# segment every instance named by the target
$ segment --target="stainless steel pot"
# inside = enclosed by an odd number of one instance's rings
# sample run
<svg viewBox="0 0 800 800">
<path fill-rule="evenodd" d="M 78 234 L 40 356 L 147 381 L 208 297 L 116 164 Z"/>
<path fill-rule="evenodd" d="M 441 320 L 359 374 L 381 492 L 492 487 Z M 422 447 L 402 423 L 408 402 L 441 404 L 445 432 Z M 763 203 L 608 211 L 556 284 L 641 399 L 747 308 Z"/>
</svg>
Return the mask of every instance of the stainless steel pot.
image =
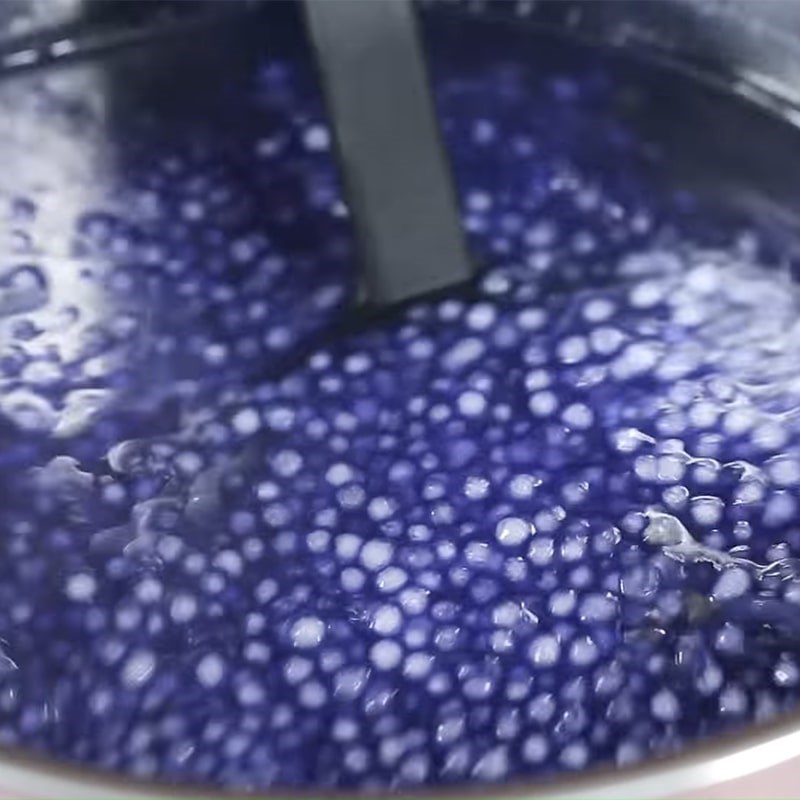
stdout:
<svg viewBox="0 0 800 800">
<path fill-rule="evenodd" d="M 580 38 L 666 62 L 696 77 L 740 94 L 792 124 L 800 124 L 800 6 L 793 0 L 673 0 L 644 2 L 640 0 L 520 0 L 516 2 L 470 2 L 444 5 L 435 0 L 426 4 L 435 13 L 480 15 L 488 20 L 496 15 L 521 26 L 531 25 L 565 36 Z M 523 798 L 653 798 L 683 795 L 762 771 L 800 756 L 800 711 L 768 723 L 696 745 L 681 754 L 622 769 L 600 769 L 569 778 L 495 787 L 475 786 L 440 792 L 419 792 L 415 797 L 465 796 Z M 26 69 L 28 76 L 48 62 L 77 55 L 90 58 L 115 47 L 128 46 L 188 30 L 213 30 L 215 15 L 247 14 L 253 4 L 158 2 L 126 5 L 122 13 L 111 13 L 116 3 L 96 5 L 66 0 L 46 2 L 17 0 L 0 6 L 0 63 L 9 72 Z M 219 791 L 151 784 L 60 763 L 13 750 L 0 750 L 0 796 L 41 798 L 70 797 L 99 798 L 219 797 Z M 782 208 L 795 198 L 796 183 L 780 170 L 770 177 L 769 203 Z M 80 152 L 71 153 L 71 169 L 84 177 L 98 168 L 98 163 L 84 164 Z M 99 102 L 113 102 L 113 83 L 94 89 Z M 290 797 L 291 792 L 277 791 L 271 797 Z M 301 797 L 332 795 L 310 792 Z M 23 94 L 29 76 L 19 84 Z"/>
</svg>

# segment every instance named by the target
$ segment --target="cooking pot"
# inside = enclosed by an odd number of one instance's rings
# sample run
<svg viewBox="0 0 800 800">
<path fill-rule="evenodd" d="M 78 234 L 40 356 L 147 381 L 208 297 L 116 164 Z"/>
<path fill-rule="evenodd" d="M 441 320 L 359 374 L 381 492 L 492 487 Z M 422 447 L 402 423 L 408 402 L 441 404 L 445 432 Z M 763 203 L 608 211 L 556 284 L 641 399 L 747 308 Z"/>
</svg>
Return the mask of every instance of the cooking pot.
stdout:
<svg viewBox="0 0 800 800">
<path fill-rule="evenodd" d="M 4 167 L 0 187 L 7 210 L 3 259 L 17 264 L 20 257 L 111 272 L 136 248 L 155 259 L 167 259 L 176 274 L 224 257 L 246 261 L 252 249 L 267 248 L 277 276 L 287 263 L 307 275 L 313 301 L 276 278 L 274 315 L 303 320 L 291 344 L 317 339 L 348 310 L 354 284 L 352 239 L 338 187 L 310 56 L 295 6 L 283 3 L 166 2 L 132 3 L 45 2 L 17 0 L 2 5 L 0 153 Z M 670 213 L 705 224 L 697 209 L 712 209 L 726 219 L 758 218 L 790 261 L 797 257 L 796 230 L 800 161 L 795 157 L 800 116 L 800 15 L 792 0 L 606 2 L 563 0 L 452 3 L 433 0 L 419 5 L 435 90 L 444 76 L 459 78 L 479 65 L 496 77 L 498 96 L 518 90 L 508 71 L 523 63 L 565 97 L 578 91 L 568 78 L 573 57 L 625 65 L 625 85 L 600 90 L 602 100 L 572 114 L 564 152 L 611 176 L 623 193 L 640 191 L 629 170 L 670 196 Z M 410 795 L 620 798 L 684 796 L 800 757 L 800 710 L 706 740 L 673 754 L 627 767 L 593 769 L 574 776 L 496 786 L 474 785 Z M 220 796 L 220 790 L 168 785 L 65 763 L 8 746 L 0 752 L 0 788 L 12 797 L 142 798 Z M 88 368 L 95 377 L 107 378 L 138 355 L 136 340 L 148 321 L 136 309 L 175 301 L 153 296 L 147 282 L 134 286 L 121 281 L 115 292 L 81 287 L 67 268 L 49 291 L 80 309 L 81 324 L 52 340 L 66 352 L 102 322 L 130 314 L 121 344 L 101 353 Z M 153 362 L 150 383 L 211 373 L 208 382 L 237 380 L 208 342 L 199 342 L 197 360 Z M 275 122 L 277 112 L 290 114 L 304 132 L 304 172 L 284 168 L 280 157 L 292 146 Z M 90 426 L 103 398 L 81 395 L 73 415 L 57 422 L 64 437 Z M 285 326 L 276 325 L 259 362 L 278 373 L 297 357 L 284 346 Z M 163 412 L 163 397 L 136 383 L 136 375 L 125 378 L 144 399 L 136 411 L 151 421 Z M 298 59 L 307 105 L 294 109 L 298 91 L 280 65 L 282 57 Z M 469 159 L 452 148 L 457 183 L 470 171 Z M 133 436 L 141 423 L 133 412 L 112 435 Z M 492 108 L 482 111 L 487 147 L 503 146 L 491 137 Z M 444 137 L 454 136 L 445 100 L 440 98 Z M 89 441 L 75 455 L 92 459 L 96 442 Z M 602 144 L 591 140 L 599 125 L 608 133 Z M 209 167 L 188 178 L 186 163 Z M 308 797 L 336 794 L 312 790 L 295 794 Z M 287 797 L 295 793 L 279 789 L 268 796 Z"/>
</svg>

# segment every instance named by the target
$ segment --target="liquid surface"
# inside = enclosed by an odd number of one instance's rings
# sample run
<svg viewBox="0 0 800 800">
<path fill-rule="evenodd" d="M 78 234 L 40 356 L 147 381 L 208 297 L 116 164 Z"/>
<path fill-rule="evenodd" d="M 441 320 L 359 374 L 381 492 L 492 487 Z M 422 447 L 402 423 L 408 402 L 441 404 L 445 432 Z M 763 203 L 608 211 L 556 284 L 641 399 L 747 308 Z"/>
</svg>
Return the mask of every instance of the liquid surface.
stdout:
<svg viewBox="0 0 800 800">
<path fill-rule="evenodd" d="M 142 777 L 250 788 L 280 785 L 372 788 L 515 779 L 673 753 L 696 739 L 794 708 L 800 691 L 800 529 L 797 524 L 800 487 L 800 296 L 786 252 L 756 220 L 700 206 L 691 196 L 647 179 L 650 149 L 614 116 L 620 88 L 638 80 L 596 55 L 576 52 L 572 73 L 471 53 L 472 71 L 459 64 L 435 24 L 429 29 L 438 99 L 461 188 L 466 226 L 487 267 L 475 287 L 457 297 L 418 304 L 378 323 L 326 335 L 352 284 L 346 213 L 331 167 L 330 142 L 302 60 L 259 56 L 227 96 L 232 116 L 199 129 L 190 101 L 175 118 L 131 125 L 110 153 L 97 144 L 91 68 L 0 87 L 0 100 L 24 122 L 0 132 L 0 147 L 24 160 L 7 201 L 7 242 L 0 282 L 0 488 L 0 741 Z M 51 121 L 35 174 L 20 126 L 36 130 L 42 114 Z"/>
</svg>

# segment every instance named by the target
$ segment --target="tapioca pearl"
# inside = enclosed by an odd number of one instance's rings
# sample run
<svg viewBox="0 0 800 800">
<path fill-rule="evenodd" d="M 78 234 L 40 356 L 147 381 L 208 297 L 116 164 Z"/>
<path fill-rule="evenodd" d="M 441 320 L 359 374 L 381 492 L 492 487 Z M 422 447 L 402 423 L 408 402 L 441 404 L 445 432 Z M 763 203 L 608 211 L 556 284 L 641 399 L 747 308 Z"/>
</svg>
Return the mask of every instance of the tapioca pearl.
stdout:
<svg viewBox="0 0 800 800">
<path fill-rule="evenodd" d="M 654 444 L 656 440 L 636 428 L 629 427 L 617 430 L 612 435 L 612 442 L 614 449 L 621 453 L 626 454 L 634 453 L 646 444 Z"/>
<path fill-rule="evenodd" d="M 261 419 L 257 410 L 253 408 L 243 408 L 234 415 L 231 420 L 231 426 L 236 433 L 243 436 L 249 436 L 258 432 L 261 428 Z"/>
<path fill-rule="evenodd" d="M 360 550 L 359 559 L 363 567 L 369 571 L 375 572 L 379 571 L 385 567 L 391 562 L 394 552 L 394 546 L 389 541 L 378 539 L 374 539 L 366 542 Z"/>
<path fill-rule="evenodd" d="M 552 391 L 546 390 L 542 390 L 531 395 L 528 401 L 528 408 L 534 416 L 542 418 L 551 416 L 558 410 L 558 398 Z"/>
<path fill-rule="evenodd" d="M 268 604 L 278 593 L 279 587 L 277 581 L 270 578 L 266 578 L 259 582 L 254 589 L 254 598 L 261 604 Z"/>
<path fill-rule="evenodd" d="M 401 607 L 406 614 L 413 615 L 420 614 L 424 612 L 428 605 L 430 595 L 429 591 L 421 587 L 410 587 L 403 590 L 399 593 L 399 599 Z"/>
<path fill-rule="evenodd" d="M 193 595 L 183 592 L 176 594 L 171 600 L 169 608 L 169 614 L 174 623 L 181 624 L 186 623 L 195 618 L 198 610 L 198 605 L 197 600 Z"/>
<path fill-rule="evenodd" d="M 271 661 L 272 651 L 270 647 L 264 643 L 259 641 L 251 641 L 246 643 L 243 649 L 243 655 L 246 661 L 255 664 L 267 664 Z"/>
<path fill-rule="evenodd" d="M 691 499 L 689 503 L 689 512 L 694 522 L 699 525 L 706 527 L 712 527 L 716 525 L 721 521 L 724 510 L 724 503 L 720 498 L 712 496 L 696 496 Z"/>
<path fill-rule="evenodd" d="M 244 707 L 251 707 L 260 705 L 264 703 L 266 699 L 266 693 L 264 687 L 251 678 L 246 678 L 240 682 L 235 691 L 236 697 L 240 705 Z"/>
<path fill-rule="evenodd" d="M 614 302 L 606 298 L 591 298 L 582 305 L 581 312 L 582 316 L 587 322 L 594 323 L 598 323 L 606 321 L 614 315 L 617 309 Z"/>
<path fill-rule="evenodd" d="M 733 492 L 733 499 L 735 504 L 740 505 L 749 505 L 759 503 L 763 500 L 766 494 L 766 488 L 763 482 L 757 479 L 745 480 L 736 487 Z"/>
<path fill-rule="evenodd" d="M 324 686 L 318 681 L 310 681 L 301 685 L 298 691 L 298 701 L 301 706 L 305 708 L 315 710 L 323 707 L 328 699 L 328 693 Z"/>
<path fill-rule="evenodd" d="M 331 486 L 340 487 L 352 482 L 357 478 L 356 474 L 351 466 L 343 462 L 336 462 L 328 468 L 325 474 L 325 479 Z"/>
<path fill-rule="evenodd" d="M 195 669 L 195 675 L 198 682 L 205 688 L 213 688 L 219 685 L 225 677 L 226 671 L 226 665 L 224 660 L 219 654 L 213 653 L 208 653 L 201 658 Z"/>
<path fill-rule="evenodd" d="M 789 436 L 788 432 L 780 423 L 773 421 L 767 421 L 756 426 L 751 433 L 750 438 L 753 445 L 759 449 L 768 452 L 772 452 L 777 451 L 786 446 Z"/>
<path fill-rule="evenodd" d="M 781 689 L 791 688 L 797 686 L 800 682 L 800 668 L 794 658 L 788 654 L 783 654 L 775 665 L 772 671 L 772 679 L 774 684 Z"/>
<path fill-rule="evenodd" d="M 626 380 L 643 374 L 654 369 L 662 357 L 664 347 L 659 341 L 639 341 L 627 345 L 620 355 L 615 358 L 611 365 L 611 372 L 614 377 L 621 380 Z"/>
<path fill-rule="evenodd" d="M 421 680 L 427 677 L 430 673 L 434 664 L 434 657 L 430 654 L 422 652 L 415 652 L 408 655 L 405 659 L 403 665 L 403 675 L 408 678 L 414 680 Z"/>
<path fill-rule="evenodd" d="M 376 585 L 379 590 L 384 593 L 394 593 L 403 587 L 408 582 L 408 574 L 402 569 L 398 567 L 387 567 L 379 573 L 376 579 Z"/>
<path fill-rule="evenodd" d="M 521 750 L 521 754 L 524 761 L 529 764 L 536 765 L 543 763 L 547 758 L 550 751 L 550 746 L 545 736 L 541 734 L 535 733 L 527 737 L 522 744 Z"/>
<path fill-rule="evenodd" d="M 497 310 L 495 306 L 490 303 L 481 302 L 475 305 L 467 312 L 465 319 L 467 327 L 476 331 L 486 331 L 494 325 L 497 319 Z"/>
<path fill-rule="evenodd" d="M 765 465 L 766 470 L 772 483 L 777 486 L 784 487 L 797 486 L 800 482 L 800 461 L 793 456 L 785 455 L 778 455 L 768 460 Z"/>
<path fill-rule="evenodd" d="M 796 520 L 798 509 L 797 502 L 793 496 L 787 492 L 780 491 L 771 493 L 764 506 L 764 512 L 762 517 L 762 521 L 765 526 L 769 528 L 778 528 Z"/>
<path fill-rule="evenodd" d="M 270 459 L 270 463 L 275 473 L 283 478 L 293 478 L 303 467 L 303 457 L 295 450 L 280 450 Z"/>
<path fill-rule="evenodd" d="M 344 533 L 337 535 L 334 541 L 334 547 L 337 558 L 345 561 L 354 560 L 358 555 L 363 543 L 361 538 L 351 533 Z"/>
<path fill-rule="evenodd" d="M 588 666 L 596 662 L 599 657 L 599 650 L 597 645 L 593 639 L 587 635 L 581 635 L 574 639 L 570 646 L 568 653 L 568 661 L 575 666 L 582 667 Z"/>
<path fill-rule="evenodd" d="M 435 742 L 440 745 L 447 745 L 452 744 L 463 738 L 467 728 L 467 720 L 465 715 L 460 712 L 451 714 L 445 719 L 437 725 L 434 734 Z"/>
<path fill-rule="evenodd" d="M 555 349 L 556 355 L 559 361 L 564 364 L 576 364 L 585 360 L 589 354 L 589 344 L 584 336 L 578 335 L 572 335 L 563 339 L 557 344 Z"/>
<path fill-rule="evenodd" d="M 285 679 L 290 685 L 297 685 L 308 679 L 313 671 L 313 663 L 310 659 L 299 656 L 290 656 L 283 665 L 282 671 Z"/>
<path fill-rule="evenodd" d="M 473 337 L 466 337 L 455 344 L 441 356 L 441 360 L 442 366 L 449 371 L 459 371 L 472 364 L 483 357 L 486 350 L 486 346 L 479 338 Z"/>
<path fill-rule="evenodd" d="M 592 330 L 589 334 L 589 345 L 594 353 L 601 356 L 610 356 L 617 352 L 627 340 L 627 336 L 617 328 L 610 326 L 602 326 Z"/>
<path fill-rule="evenodd" d="M 555 617 L 563 617 L 568 616 L 574 611 L 577 601 L 576 593 L 572 590 L 560 590 L 551 594 L 548 603 L 548 608 L 551 615 Z"/>
<path fill-rule="evenodd" d="M 659 415 L 656 421 L 656 426 L 658 433 L 664 436 L 678 436 L 682 435 L 686 432 L 688 425 L 686 415 L 681 409 L 671 409 L 663 412 Z"/>
<path fill-rule="evenodd" d="M 594 414 L 588 406 L 582 403 L 573 403 L 565 408 L 562 412 L 561 417 L 562 421 L 568 426 L 574 430 L 587 430 L 594 424 Z"/>
<path fill-rule="evenodd" d="M 520 329 L 530 332 L 542 329 L 546 324 L 548 320 L 547 312 L 543 309 L 539 308 L 527 308 L 517 313 L 516 322 Z"/>
<path fill-rule="evenodd" d="M 559 551 L 562 559 L 567 562 L 575 562 L 580 560 L 584 557 L 588 543 L 588 537 L 582 533 L 569 533 L 560 544 Z"/>
<path fill-rule="evenodd" d="M 549 634 L 542 634 L 533 638 L 528 649 L 528 658 L 536 667 L 548 667 L 553 666 L 558 662 L 561 652 L 561 646 L 556 636 Z"/>
<path fill-rule="evenodd" d="M 200 576 L 200 585 L 203 591 L 207 595 L 220 595 L 227 587 L 227 583 L 223 574 L 219 572 L 215 571 L 213 572 L 207 572 Z"/>
<path fill-rule="evenodd" d="M 658 459 L 652 455 L 647 455 L 643 456 L 637 456 L 633 464 L 633 471 L 637 478 L 648 483 L 656 483 L 658 480 Z"/>
<path fill-rule="evenodd" d="M 749 406 L 741 406 L 732 409 L 725 413 L 722 422 L 722 428 L 725 433 L 730 436 L 736 436 L 744 434 L 751 430 L 758 420 L 757 410 Z"/>
<path fill-rule="evenodd" d="M 219 552 L 212 561 L 213 565 L 231 576 L 241 576 L 243 569 L 243 560 L 239 553 L 231 549 L 227 549 Z"/>
<path fill-rule="evenodd" d="M 95 577 L 91 574 L 87 572 L 79 572 L 68 577 L 65 583 L 64 591 L 68 598 L 74 602 L 86 603 L 91 601 L 94 597 L 97 591 L 97 582 Z"/>
<path fill-rule="evenodd" d="M 726 567 L 722 572 L 712 588 L 711 595 L 713 599 L 721 602 L 744 596 L 750 589 L 752 584 L 752 580 L 751 576 L 747 570 L 741 567 Z"/>
<path fill-rule="evenodd" d="M 114 614 L 116 626 L 120 631 L 133 631 L 141 625 L 143 617 L 143 613 L 140 607 L 127 603 L 122 603 L 116 609 Z"/>
<path fill-rule="evenodd" d="M 370 662 L 377 670 L 386 671 L 396 668 L 401 662 L 403 658 L 403 650 L 400 644 L 393 640 L 389 639 L 382 639 L 372 645 L 369 651 L 369 658 Z"/>
<path fill-rule="evenodd" d="M 533 475 L 527 474 L 519 474 L 512 477 L 508 484 L 508 491 L 511 496 L 516 499 L 527 499 L 533 496 L 536 489 L 541 486 L 543 481 L 539 478 Z"/>
<path fill-rule="evenodd" d="M 329 548 L 332 538 L 329 531 L 322 529 L 318 529 L 307 534 L 306 541 L 309 550 L 314 553 L 325 553 Z"/>
<path fill-rule="evenodd" d="M 493 695 L 496 689 L 496 683 L 490 676 L 476 676 L 465 681 L 462 687 L 463 695 L 469 700 L 475 702 L 487 699 Z"/>
<path fill-rule="evenodd" d="M 668 285 L 662 280 L 646 280 L 634 286 L 630 291 L 628 297 L 630 303 L 634 308 L 643 309 L 649 309 L 661 303 L 665 298 L 668 291 Z"/>
<path fill-rule="evenodd" d="M 747 712 L 749 705 L 748 696 L 746 692 L 741 686 L 734 684 L 728 684 L 721 690 L 718 701 L 719 712 L 724 716 L 731 717 L 741 717 Z"/>
<path fill-rule="evenodd" d="M 696 680 L 695 685 L 699 693 L 705 696 L 710 696 L 719 691 L 724 681 L 724 673 L 717 663 L 710 660 Z"/>
<path fill-rule="evenodd" d="M 504 629 L 493 631 L 489 640 L 490 646 L 493 652 L 499 655 L 505 653 L 511 652 L 514 648 L 515 644 L 515 638 L 513 632 L 509 630 Z"/>
<path fill-rule="evenodd" d="M 739 627 L 729 622 L 725 622 L 715 634 L 714 643 L 714 648 L 719 652 L 728 655 L 739 655 L 743 653 L 745 648 L 745 636 L 743 630 Z"/>
<path fill-rule="evenodd" d="M 374 631 L 383 636 L 388 636 L 398 632 L 403 624 L 403 617 L 401 611 L 395 606 L 386 604 L 378 607 L 372 612 L 372 626 Z"/>
<path fill-rule="evenodd" d="M 507 776 L 509 769 L 509 763 L 508 750 L 506 746 L 502 745 L 493 748 L 480 757 L 473 767 L 470 775 L 477 780 L 489 782 L 496 782 L 501 780 Z"/>
<path fill-rule="evenodd" d="M 544 536 L 537 536 L 532 542 L 528 550 L 528 558 L 535 566 L 545 566 L 551 564 L 554 558 L 555 552 L 554 542 L 552 538 Z"/>
<path fill-rule="evenodd" d="M 530 522 L 518 517 L 507 517 L 498 521 L 495 531 L 495 537 L 500 544 L 506 547 L 515 547 L 524 543 L 535 531 Z"/>
<path fill-rule="evenodd" d="M 464 483 L 463 493 L 469 500 L 481 500 L 486 498 L 490 494 L 491 484 L 489 480 L 480 476 L 468 476 Z"/>
<path fill-rule="evenodd" d="M 124 661 L 120 674 L 120 679 L 124 688 L 132 690 L 140 687 L 149 682 L 155 673 L 157 664 L 155 654 L 148 650 L 136 650 Z"/>
<path fill-rule="evenodd" d="M 510 628 L 514 627 L 521 619 L 521 607 L 516 603 L 508 601 L 498 605 L 493 609 L 492 618 L 494 625 L 501 627 Z"/>
<path fill-rule="evenodd" d="M 277 499 L 281 494 L 281 488 L 274 481 L 261 481 L 256 487 L 256 497 L 263 502 L 267 502 Z"/>
<path fill-rule="evenodd" d="M 589 593 L 581 600 L 579 608 L 579 618 L 584 622 L 590 623 L 595 622 L 606 622 L 614 619 L 619 615 L 619 610 L 616 598 L 610 593 L 601 594 L 597 593 Z"/>
<path fill-rule="evenodd" d="M 325 624 L 319 617 L 313 616 L 305 616 L 297 620 L 292 626 L 290 630 L 290 636 L 292 644 L 295 648 L 308 649 L 318 647 L 325 635 L 326 628 Z"/>
<path fill-rule="evenodd" d="M 686 457 L 678 454 L 660 455 L 656 461 L 656 478 L 661 483 L 679 483 L 684 476 L 686 469 Z"/>
<path fill-rule="evenodd" d="M 369 371 L 373 366 L 373 360 L 370 355 L 364 352 L 358 352 L 349 355 L 344 359 L 343 366 L 345 372 L 351 375 L 360 375 Z"/>
<path fill-rule="evenodd" d="M 563 747 L 559 755 L 559 763 L 567 769 L 576 771 L 584 768 L 589 761 L 590 751 L 586 743 L 581 740 L 578 740 Z"/>
<path fill-rule="evenodd" d="M 666 487 L 662 493 L 662 499 L 665 506 L 671 510 L 680 510 L 686 507 L 690 497 L 690 493 L 687 487 L 680 485 Z"/>
<path fill-rule="evenodd" d="M 558 529 L 566 518 L 566 510 L 562 507 L 557 505 L 550 508 L 546 508 L 539 511 L 534 515 L 532 527 L 533 531 L 537 531 L 547 534 L 552 533 Z"/>
<path fill-rule="evenodd" d="M 654 694 L 650 702 L 650 709 L 654 718 L 664 722 L 676 722 L 682 715 L 680 703 L 674 692 L 664 687 Z"/>
</svg>

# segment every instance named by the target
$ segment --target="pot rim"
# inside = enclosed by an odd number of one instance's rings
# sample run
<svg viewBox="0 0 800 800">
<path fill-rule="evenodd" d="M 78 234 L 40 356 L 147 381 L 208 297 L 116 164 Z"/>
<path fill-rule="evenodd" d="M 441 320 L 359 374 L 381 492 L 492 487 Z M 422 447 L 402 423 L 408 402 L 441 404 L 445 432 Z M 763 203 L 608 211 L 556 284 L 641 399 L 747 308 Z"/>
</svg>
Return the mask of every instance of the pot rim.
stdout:
<svg viewBox="0 0 800 800">
<path fill-rule="evenodd" d="M 671 796 L 740 778 L 778 765 L 800 754 L 800 711 L 795 711 L 755 725 L 744 723 L 741 730 L 720 734 L 675 754 L 654 758 L 626 767 L 602 766 L 582 771 L 574 776 L 515 781 L 501 784 L 466 782 L 433 789 L 429 787 L 364 794 L 365 798 L 388 797 L 413 800 L 432 800 L 455 797 L 554 800 L 579 797 L 583 800 L 639 800 Z M 28 798 L 76 797 L 85 800 L 161 800 L 166 797 L 182 800 L 233 797 L 251 797 L 266 800 L 311 800 L 318 798 L 334 800 L 352 797 L 352 790 L 277 788 L 271 791 L 245 791 L 192 783 L 177 784 L 153 780 L 146 780 L 63 762 L 53 758 L 8 746 L 0 748 L 0 788 L 23 787 Z"/>
</svg>

